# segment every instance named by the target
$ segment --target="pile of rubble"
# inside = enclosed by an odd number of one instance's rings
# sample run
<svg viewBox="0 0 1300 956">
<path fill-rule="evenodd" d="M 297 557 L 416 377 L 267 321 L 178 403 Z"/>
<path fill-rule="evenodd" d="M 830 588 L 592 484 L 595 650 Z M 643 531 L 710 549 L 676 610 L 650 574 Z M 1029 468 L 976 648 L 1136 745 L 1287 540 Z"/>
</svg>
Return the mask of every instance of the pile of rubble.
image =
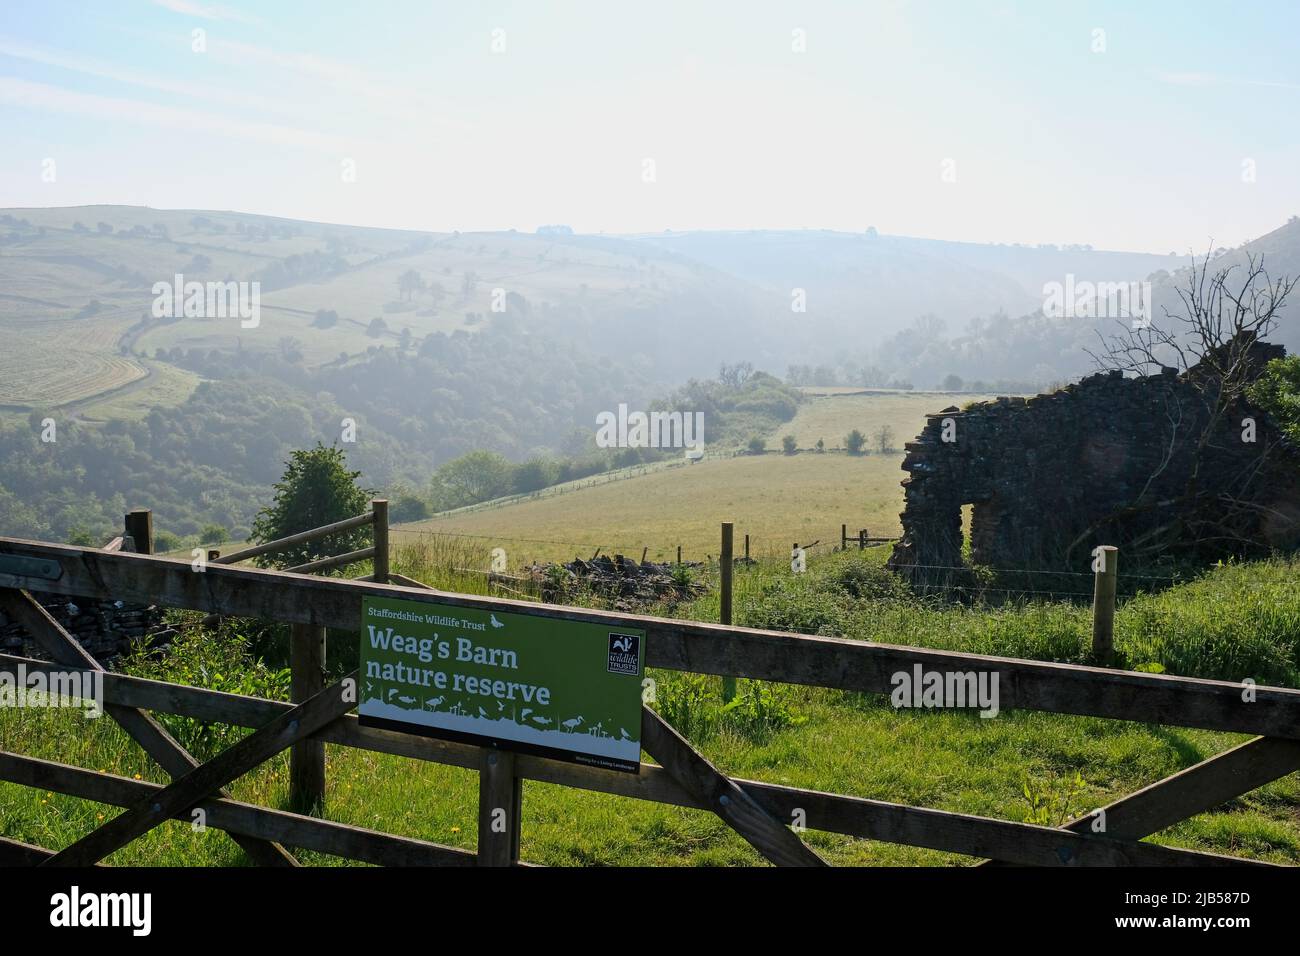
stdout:
<svg viewBox="0 0 1300 956">
<path fill-rule="evenodd" d="M 600 594 L 616 598 L 619 607 L 628 607 L 637 603 L 654 603 L 665 599 L 684 600 L 693 598 L 707 591 L 707 586 L 699 580 L 703 564 L 698 562 L 671 563 L 641 562 L 617 553 L 613 558 L 601 555 L 589 560 L 578 559 L 564 564 L 534 564 L 525 570 L 525 574 L 538 588 L 544 601 L 562 599 L 566 591 L 581 584 Z"/>
<path fill-rule="evenodd" d="M 175 633 L 163 625 L 161 608 L 151 605 L 130 604 L 120 601 L 88 601 L 45 594 L 33 595 L 60 625 L 81 643 L 88 652 L 102 663 L 108 663 L 126 651 L 133 642 L 145 641 L 151 646 L 166 643 Z M 0 646 L 5 653 L 40 658 L 47 657 L 21 626 L 0 613 Z"/>
</svg>

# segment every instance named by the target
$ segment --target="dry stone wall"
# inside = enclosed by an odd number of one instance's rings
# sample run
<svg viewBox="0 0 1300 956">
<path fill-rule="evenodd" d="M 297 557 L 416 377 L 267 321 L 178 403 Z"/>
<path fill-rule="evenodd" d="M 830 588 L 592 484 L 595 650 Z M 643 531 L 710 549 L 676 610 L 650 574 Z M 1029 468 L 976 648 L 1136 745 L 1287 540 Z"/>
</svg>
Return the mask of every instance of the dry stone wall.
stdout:
<svg viewBox="0 0 1300 956">
<path fill-rule="evenodd" d="M 917 439 L 907 444 L 903 534 L 888 563 L 915 582 L 941 585 L 962 579 L 962 506 L 971 504 L 970 560 L 996 568 L 1086 570 L 1088 556 L 1095 545 L 1136 542 L 1169 525 L 1186 502 L 1188 484 L 1210 413 L 1205 396 L 1189 376 L 1168 368 L 1160 374 L 1128 379 L 1119 372 L 1099 373 L 1060 390 L 1030 398 L 1010 397 L 934 413 Z M 1243 403 L 1222 419 L 1200 456 L 1197 507 L 1215 507 L 1215 500 L 1246 502 L 1247 508 L 1232 506 L 1232 531 L 1243 540 L 1217 542 L 1228 553 L 1300 545 L 1300 454 L 1262 412 Z M 1282 347 L 1257 343 L 1253 366 L 1285 353 Z M 1242 420 L 1249 417 L 1256 421 L 1255 441 L 1244 441 Z"/>
</svg>

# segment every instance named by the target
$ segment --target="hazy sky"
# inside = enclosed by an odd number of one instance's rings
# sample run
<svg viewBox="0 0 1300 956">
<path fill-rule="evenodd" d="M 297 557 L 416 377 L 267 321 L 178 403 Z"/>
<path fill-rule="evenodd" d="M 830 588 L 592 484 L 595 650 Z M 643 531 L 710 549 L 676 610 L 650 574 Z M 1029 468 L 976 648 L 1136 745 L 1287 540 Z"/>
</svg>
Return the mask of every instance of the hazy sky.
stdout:
<svg viewBox="0 0 1300 956">
<path fill-rule="evenodd" d="M 0 207 L 120 203 L 176 208 L 228 209 L 335 222 L 440 230 L 505 229 L 564 222 L 583 232 L 711 228 L 831 228 L 980 241 L 1073 242 L 1156 253 L 1235 244 L 1276 228 L 1299 209 L 1300 5 L 1293 2 L 808 2 L 404 2 L 141 0 L 4 0 L 0 26 Z M 52 158 L 55 182 L 41 178 Z"/>
</svg>

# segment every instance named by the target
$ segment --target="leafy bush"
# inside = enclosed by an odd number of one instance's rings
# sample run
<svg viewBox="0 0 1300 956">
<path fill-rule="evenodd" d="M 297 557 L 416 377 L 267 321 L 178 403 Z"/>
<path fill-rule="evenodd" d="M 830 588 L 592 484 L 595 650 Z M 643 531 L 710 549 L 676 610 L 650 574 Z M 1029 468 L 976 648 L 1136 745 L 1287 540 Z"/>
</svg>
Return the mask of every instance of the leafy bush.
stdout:
<svg viewBox="0 0 1300 956">
<path fill-rule="evenodd" d="M 756 681 L 745 681 L 731 701 L 722 703 L 720 679 L 704 675 L 671 672 L 656 681 L 655 711 L 668 723 L 684 736 L 697 743 L 707 740 L 722 732 L 734 733 L 751 741 L 759 741 L 782 729 L 802 723 L 807 719 L 795 711 L 790 689 L 782 685 Z"/>
<path fill-rule="evenodd" d="M 229 621 L 216 631 L 195 627 L 186 628 L 163 652 L 150 652 L 138 647 L 121 661 L 123 673 L 150 679 L 275 700 L 288 700 L 290 677 L 288 669 L 272 669 L 253 655 L 250 642 L 243 630 L 243 622 Z M 163 714 L 159 716 L 177 741 L 199 759 L 207 760 L 243 737 L 248 731 L 226 723 L 202 721 L 194 718 Z"/>
<path fill-rule="evenodd" d="M 717 731 L 721 709 L 718 679 L 703 675 L 684 673 L 672 673 L 656 677 L 654 708 L 659 715 L 679 733 L 691 740 L 698 742 L 710 738 Z"/>
<path fill-rule="evenodd" d="M 791 702 L 792 694 L 786 686 L 758 681 L 747 681 L 741 691 L 729 702 L 722 706 L 722 721 L 725 726 L 752 741 L 760 740 L 781 729 L 803 723 L 807 718 L 797 714 Z"/>
<path fill-rule="evenodd" d="M 217 524 L 207 524 L 201 529 L 198 540 L 201 545 L 215 545 L 224 543 L 230 540 L 230 536 L 227 530 L 223 527 Z"/>
<path fill-rule="evenodd" d="M 1283 358 L 1270 360 L 1261 376 L 1248 388 L 1247 394 L 1250 400 L 1268 413 L 1293 441 L 1300 443 L 1300 355 L 1293 355 Z"/>
<path fill-rule="evenodd" d="M 764 588 L 755 601 L 740 610 L 737 622 L 742 626 L 829 636 L 841 636 L 847 633 L 849 617 L 843 594 L 818 588 L 815 583 L 802 578 L 778 578 Z"/>
<path fill-rule="evenodd" d="M 882 565 L 862 559 L 853 558 L 837 566 L 825 577 L 823 586 L 835 589 L 855 599 L 911 601 L 913 596 L 905 581 Z"/>
<path fill-rule="evenodd" d="M 179 550 L 183 547 L 184 543 L 181 537 L 171 532 L 163 530 L 156 530 L 154 536 L 154 547 L 155 553 L 164 554 Z"/>
</svg>

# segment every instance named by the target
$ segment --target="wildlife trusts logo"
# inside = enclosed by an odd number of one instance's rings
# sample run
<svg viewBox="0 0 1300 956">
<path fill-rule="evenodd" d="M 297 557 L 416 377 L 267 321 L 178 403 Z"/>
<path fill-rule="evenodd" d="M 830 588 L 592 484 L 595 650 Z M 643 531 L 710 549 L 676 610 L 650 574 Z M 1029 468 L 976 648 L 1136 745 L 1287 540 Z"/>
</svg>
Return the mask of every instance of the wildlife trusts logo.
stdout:
<svg viewBox="0 0 1300 956">
<path fill-rule="evenodd" d="M 687 450 L 688 457 L 703 450 L 704 412 L 656 411 L 648 413 L 640 411 L 629 412 L 627 403 L 620 403 L 616 412 L 604 411 L 597 414 L 596 445 L 601 448 L 682 448 Z"/>
<path fill-rule="evenodd" d="M 151 313 L 154 318 L 239 318 L 241 329 L 254 329 L 260 325 L 260 282 L 214 282 L 185 281 L 183 274 L 175 274 L 172 283 L 161 281 L 154 284 L 151 290 L 155 297 Z"/>
<path fill-rule="evenodd" d="M 633 675 L 637 675 L 639 671 L 639 635 L 616 632 L 609 632 L 607 669 L 609 673 Z"/>
<path fill-rule="evenodd" d="M 1151 323 L 1151 282 L 1107 282 L 1077 281 L 1072 273 L 1066 275 L 1064 283 L 1054 281 L 1045 283 L 1043 287 L 1044 302 L 1042 312 L 1048 318 L 1104 318 L 1131 319 L 1133 329 L 1149 328 Z"/>
</svg>

